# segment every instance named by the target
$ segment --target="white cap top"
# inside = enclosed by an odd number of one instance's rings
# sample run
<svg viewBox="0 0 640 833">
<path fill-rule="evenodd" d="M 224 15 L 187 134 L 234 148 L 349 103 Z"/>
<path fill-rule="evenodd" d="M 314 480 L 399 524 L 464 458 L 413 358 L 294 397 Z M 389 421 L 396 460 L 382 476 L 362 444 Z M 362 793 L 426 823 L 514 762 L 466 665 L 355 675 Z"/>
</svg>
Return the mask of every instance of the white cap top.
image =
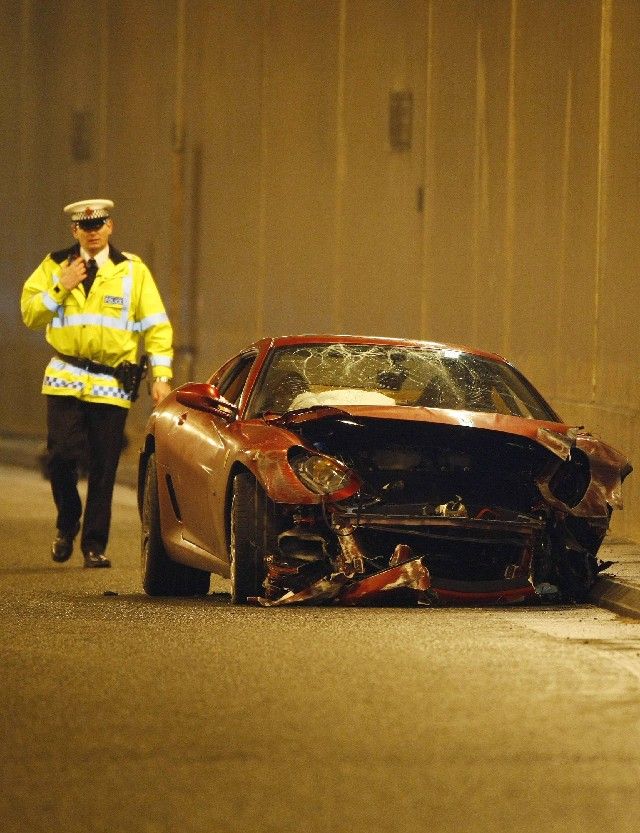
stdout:
<svg viewBox="0 0 640 833">
<path fill-rule="evenodd" d="M 110 200 L 104 199 L 88 199 L 69 204 L 64 207 L 64 213 L 70 216 L 72 221 L 76 222 L 82 220 L 90 220 L 108 217 L 110 216 L 110 210 L 114 207 L 114 203 Z"/>
</svg>

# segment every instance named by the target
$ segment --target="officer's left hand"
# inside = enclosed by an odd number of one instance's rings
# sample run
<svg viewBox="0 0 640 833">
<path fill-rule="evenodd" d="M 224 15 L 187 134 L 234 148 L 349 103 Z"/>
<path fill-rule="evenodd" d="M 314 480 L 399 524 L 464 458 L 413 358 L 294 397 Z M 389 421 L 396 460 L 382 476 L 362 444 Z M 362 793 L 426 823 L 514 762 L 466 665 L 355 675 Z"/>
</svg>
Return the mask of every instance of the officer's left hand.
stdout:
<svg viewBox="0 0 640 833">
<path fill-rule="evenodd" d="M 154 380 L 152 386 L 151 393 L 154 404 L 156 405 L 166 397 L 171 391 L 171 387 L 169 383 L 157 380 Z"/>
</svg>

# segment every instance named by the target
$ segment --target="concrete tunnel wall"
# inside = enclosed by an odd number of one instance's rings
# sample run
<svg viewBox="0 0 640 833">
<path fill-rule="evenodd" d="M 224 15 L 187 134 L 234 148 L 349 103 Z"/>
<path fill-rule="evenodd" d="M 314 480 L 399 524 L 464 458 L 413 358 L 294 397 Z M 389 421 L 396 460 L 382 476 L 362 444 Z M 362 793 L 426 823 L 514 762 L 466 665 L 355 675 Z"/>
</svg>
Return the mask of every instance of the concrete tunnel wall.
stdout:
<svg viewBox="0 0 640 833">
<path fill-rule="evenodd" d="M 82 15 L 72 1 L 3 0 L 0 61 L 5 81 L 1 95 L 3 220 L 0 225 L 2 322 L 0 434 L 44 435 L 44 407 L 38 391 L 48 353 L 42 334 L 29 332 L 21 323 L 18 304 L 21 285 L 43 256 L 70 240 L 61 207 L 87 195 L 115 199 L 115 244 L 142 255 L 156 275 L 176 329 L 177 382 L 205 377 L 237 348 L 264 334 L 327 331 L 417 337 L 478 346 L 504 354 L 528 375 L 568 422 L 586 425 L 640 464 L 638 353 L 640 158 L 640 4 L 635 0 L 181 0 L 109 1 Z M 617 534 L 640 537 L 640 472 L 625 485 L 626 510 L 614 521 Z M 145 394 L 132 410 L 128 431 L 134 447 L 151 406 Z"/>
</svg>

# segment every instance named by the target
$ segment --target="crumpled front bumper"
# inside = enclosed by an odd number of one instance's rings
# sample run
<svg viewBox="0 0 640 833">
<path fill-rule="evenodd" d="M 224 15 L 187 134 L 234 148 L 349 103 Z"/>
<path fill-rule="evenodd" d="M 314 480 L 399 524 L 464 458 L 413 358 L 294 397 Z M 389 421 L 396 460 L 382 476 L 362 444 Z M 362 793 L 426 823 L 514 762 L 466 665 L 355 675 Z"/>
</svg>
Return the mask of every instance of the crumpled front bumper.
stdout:
<svg viewBox="0 0 640 833">
<path fill-rule="evenodd" d="M 361 605 L 410 603 L 427 605 L 476 603 L 505 604 L 520 602 L 537 594 L 533 579 L 533 554 L 544 530 L 544 520 L 511 512 L 482 510 L 478 517 L 452 516 L 443 511 L 437 515 L 404 510 L 395 512 L 388 507 L 384 511 L 370 512 L 339 510 L 334 513 L 332 523 L 341 551 L 333 562 L 333 569 L 315 577 L 305 586 L 286 590 L 288 576 L 304 574 L 304 567 L 296 566 L 295 546 L 291 546 L 295 533 L 287 531 L 287 552 L 285 558 L 273 553 L 268 560 L 267 595 L 253 600 L 264 606 L 307 604 Z M 428 553 L 418 554 L 415 550 L 425 547 L 425 542 L 453 549 L 477 546 L 482 548 L 501 547 L 512 556 L 504 564 L 500 562 L 497 574 L 479 579 L 448 575 Z M 359 536 L 362 532 L 381 536 L 384 541 L 398 540 L 391 549 L 387 567 L 371 571 L 374 560 Z M 309 564 L 309 533 L 300 532 L 300 556 Z M 415 536 L 415 546 L 406 542 Z M 278 595 L 277 587 L 286 589 Z"/>
</svg>

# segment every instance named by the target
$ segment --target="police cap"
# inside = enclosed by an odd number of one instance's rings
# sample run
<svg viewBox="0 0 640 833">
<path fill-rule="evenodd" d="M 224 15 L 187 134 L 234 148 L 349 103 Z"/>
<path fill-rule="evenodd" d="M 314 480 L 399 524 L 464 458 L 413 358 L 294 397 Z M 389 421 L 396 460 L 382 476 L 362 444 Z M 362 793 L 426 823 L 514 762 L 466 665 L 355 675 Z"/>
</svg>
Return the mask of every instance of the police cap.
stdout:
<svg viewBox="0 0 640 833">
<path fill-rule="evenodd" d="M 84 230 L 102 226 L 105 220 L 110 217 L 110 212 L 114 205 L 111 200 L 103 199 L 86 199 L 69 204 L 64 207 L 64 213 L 68 215 L 74 223 L 78 223 Z"/>
</svg>

